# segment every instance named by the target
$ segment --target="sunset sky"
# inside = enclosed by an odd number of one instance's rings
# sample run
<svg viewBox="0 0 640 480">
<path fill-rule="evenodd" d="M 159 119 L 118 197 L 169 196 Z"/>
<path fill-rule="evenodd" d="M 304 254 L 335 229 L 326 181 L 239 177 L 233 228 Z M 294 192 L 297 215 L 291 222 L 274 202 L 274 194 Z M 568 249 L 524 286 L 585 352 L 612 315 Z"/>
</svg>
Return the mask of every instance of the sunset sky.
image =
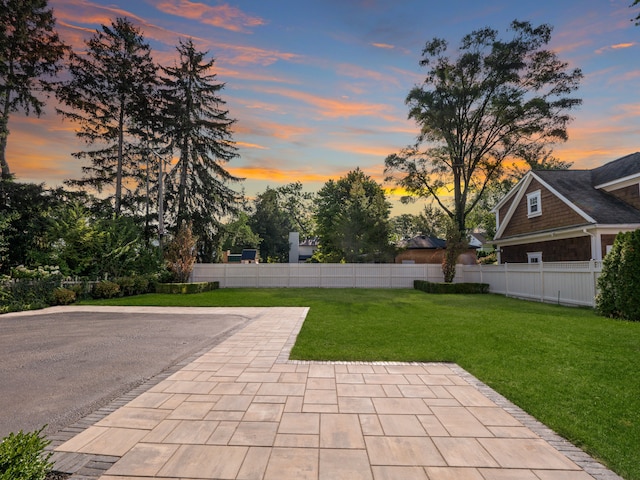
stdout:
<svg viewBox="0 0 640 480">
<path fill-rule="evenodd" d="M 418 64 L 425 41 L 440 36 L 456 46 L 463 35 L 486 25 L 504 31 L 513 18 L 554 26 L 551 48 L 573 67 L 581 68 L 585 76 L 577 95 L 584 100 L 569 128 L 569 141 L 553 151 L 560 159 L 574 162 L 574 168 L 592 168 L 640 149 L 640 28 L 629 20 L 638 14 L 638 7 L 628 8 L 632 0 L 447 0 L 253 0 L 224 2 L 212 0 L 51 0 L 61 37 L 79 51 L 96 29 L 118 17 L 127 17 L 140 27 L 152 48 L 155 62 L 171 66 L 176 56 L 175 47 L 180 38 L 192 37 L 198 47 L 214 57 L 218 81 L 227 84 L 221 94 L 236 124 L 233 132 L 241 156 L 226 165 L 233 174 L 247 179 L 242 183 L 249 198 L 265 189 L 300 180 L 308 191 L 316 191 L 329 179 L 335 179 L 358 167 L 381 183 L 385 157 L 413 142 L 418 129 L 408 119 L 404 99 L 411 88 L 423 80 L 424 71 Z M 81 163 L 69 154 L 87 148 L 74 136 L 75 125 L 54 114 L 54 101 L 50 101 L 47 114 L 40 118 L 11 115 L 7 160 L 18 181 L 61 185 L 65 179 L 81 177 Z"/>
</svg>

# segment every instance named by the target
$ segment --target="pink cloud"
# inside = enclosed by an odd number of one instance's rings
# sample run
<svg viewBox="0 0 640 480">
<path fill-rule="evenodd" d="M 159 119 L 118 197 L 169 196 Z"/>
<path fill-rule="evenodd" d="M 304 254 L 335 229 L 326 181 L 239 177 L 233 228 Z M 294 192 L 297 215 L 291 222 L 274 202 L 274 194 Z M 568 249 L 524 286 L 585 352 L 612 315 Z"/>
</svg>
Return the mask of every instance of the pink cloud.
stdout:
<svg viewBox="0 0 640 480">
<path fill-rule="evenodd" d="M 596 50 L 595 53 L 597 54 L 601 54 L 608 51 L 615 50 L 630 48 L 636 45 L 636 42 L 627 42 L 623 43 L 620 43 L 603 47 Z"/>
<path fill-rule="evenodd" d="M 397 86 L 399 82 L 397 77 L 383 74 L 379 71 L 367 69 L 357 65 L 347 64 L 342 63 L 337 66 L 337 72 L 341 75 L 349 77 L 362 79 L 371 80 L 387 85 L 393 85 Z"/>
<path fill-rule="evenodd" d="M 266 23 L 263 19 L 245 14 L 240 9 L 224 4 L 213 6 L 188 0 L 166 0 L 159 2 L 154 2 L 153 5 L 159 10 L 165 13 L 192 20 L 196 20 L 202 23 L 231 31 L 238 32 L 249 33 L 249 28 L 261 26 Z"/>
<path fill-rule="evenodd" d="M 287 141 L 293 141 L 305 135 L 313 133 L 314 129 L 308 127 L 296 125 L 289 125 L 281 123 L 268 121 L 260 121 L 249 119 L 239 121 L 235 126 L 234 132 L 241 136 L 245 136 L 252 135 L 264 137 L 271 139 L 274 138 Z"/>
<path fill-rule="evenodd" d="M 301 60 L 302 56 L 292 53 L 278 51 L 240 45 L 236 45 L 225 43 L 212 43 L 211 45 L 218 50 L 222 50 L 228 52 L 224 57 L 225 61 L 231 65 L 252 64 L 258 64 L 264 66 L 270 65 L 280 60 L 290 61 Z"/>
<path fill-rule="evenodd" d="M 260 87 L 256 90 L 269 94 L 274 94 L 302 102 L 315 108 L 321 117 L 332 118 L 345 118 L 361 116 L 371 116 L 379 118 L 383 118 L 392 121 L 397 121 L 396 117 L 387 113 L 391 108 L 389 105 L 351 101 L 343 98 L 329 98 L 289 89 L 277 88 Z"/>
<path fill-rule="evenodd" d="M 371 43 L 371 45 L 377 48 L 386 49 L 394 49 L 395 47 L 394 45 L 383 43 Z"/>
<path fill-rule="evenodd" d="M 252 143 L 238 141 L 237 143 L 236 141 L 236 146 L 242 148 L 246 148 L 262 150 L 267 150 L 270 148 L 264 146 Z"/>
</svg>

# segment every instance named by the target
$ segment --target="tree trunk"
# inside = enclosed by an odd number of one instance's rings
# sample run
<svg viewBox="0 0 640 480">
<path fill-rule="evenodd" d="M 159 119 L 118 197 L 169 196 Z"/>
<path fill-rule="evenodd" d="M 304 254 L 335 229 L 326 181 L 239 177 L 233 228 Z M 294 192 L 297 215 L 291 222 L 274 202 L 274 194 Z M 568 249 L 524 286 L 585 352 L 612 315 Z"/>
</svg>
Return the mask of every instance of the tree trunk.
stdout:
<svg viewBox="0 0 640 480">
<path fill-rule="evenodd" d="M 8 126 L 9 113 L 10 107 L 9 103 L 10 97 L 10 90 L 8 89 L 4 92 L 3 105 L 3 110 L 2 115 L 0 118 L 0 155 L 1 177 L 2 180 L 7 180 L 12 178 L 9 166 L 6 157 L 6 150 L 8 137 L 9 133 Z"/>
<path fill-rule="evenodd" d="M 461 177 L 463 166 L 463 160 L 458 160 L 459 163 L 455 163 L 451 166 L 454 177 L 454 205 L 453 218 L 450 219 L 451 224 L 447 230 L 446 247 L 445 256 L 443 260 L 442 267 L 445 282 L 449 283 L 453 282 L 456 272 L 456 264 L 458 256 L 467 248 L 464 240 L 465 224 L 465 215 L 464 211 L 466 200 L 462 194 Z"/>
<path fill-rule="evenodd" d="M 124 100 L 121 98 L 118 125 L 118 143 L 117 166 L 116 177 L 115 200 L 115 211 L 116 215 L 119 215 L 121 211 L 122 185 L 123 169 L 123 154 L 124 132 Z"/>
<path fill-rule="evenodd" d="M 182 149 L 181 154 L 180 176 L 178 194 L 178 213 L 177 217 L 178 223 L 179 228 L 187 217 L 186 206 L 187 175 L 188 173 L 189 147 L 188 142 L 185 138 Z"/>
<path fill-rule="evenodd" d="M 445 256 L 443 260 L 442 267 L 445 283 L 452 283 L 455 277 L 456 271 L 456 265 L 458 256 L 466 251 L 467 245 L 465 231 L 459 229 L 456 219 L 451 219 L 452 224 L 449 227 L 447 232 Z"/>
</svg>

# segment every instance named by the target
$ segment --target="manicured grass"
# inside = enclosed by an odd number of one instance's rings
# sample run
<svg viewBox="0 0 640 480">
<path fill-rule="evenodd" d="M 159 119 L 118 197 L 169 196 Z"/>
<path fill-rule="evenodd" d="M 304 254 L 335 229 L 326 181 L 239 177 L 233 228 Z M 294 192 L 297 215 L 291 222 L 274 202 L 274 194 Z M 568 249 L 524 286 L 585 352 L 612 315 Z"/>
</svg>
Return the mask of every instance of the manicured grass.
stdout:
<svg viewBox="0 0 640 480">
<path fill-rule="evenodd" d="M 431 295 L 412 290 L 222 289 L 217 291 L 191 295 L 148 295 L 99 302 L 112 305 L 249 306 L 307 306 L 311 307 L 292 353 L 292 358 L 315 360 L 394 361 L 442 361 L 455 362 L 557 432 L 595 457 L 628 480 L 640 480 L 640 322 L 625 322 L 598 317 L 591 310 L 540 304 L 490 295 Z"/>
</svg>

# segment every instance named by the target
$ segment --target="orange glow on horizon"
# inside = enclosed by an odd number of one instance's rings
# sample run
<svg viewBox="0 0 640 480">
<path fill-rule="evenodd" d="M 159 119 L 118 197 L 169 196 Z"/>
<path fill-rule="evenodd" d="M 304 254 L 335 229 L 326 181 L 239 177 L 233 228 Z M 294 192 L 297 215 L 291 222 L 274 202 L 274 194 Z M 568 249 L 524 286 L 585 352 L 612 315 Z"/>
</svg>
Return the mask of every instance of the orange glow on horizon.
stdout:
<svg viewBox="0 0 640 480">
<path fill-rule="evenodd" d="M 315 173 L 303 171 L 289 170 L 274 168 L 255 166 L 235 167 L 229 166 L 228 170 L 235 176 L 249 180 L 266 180 L 280 182 L 284 184 L 300 181 L 301 183 L 310 182 L 319 182 L 323 183 L 335 177 L 331 175 Z"/>
</svg>

